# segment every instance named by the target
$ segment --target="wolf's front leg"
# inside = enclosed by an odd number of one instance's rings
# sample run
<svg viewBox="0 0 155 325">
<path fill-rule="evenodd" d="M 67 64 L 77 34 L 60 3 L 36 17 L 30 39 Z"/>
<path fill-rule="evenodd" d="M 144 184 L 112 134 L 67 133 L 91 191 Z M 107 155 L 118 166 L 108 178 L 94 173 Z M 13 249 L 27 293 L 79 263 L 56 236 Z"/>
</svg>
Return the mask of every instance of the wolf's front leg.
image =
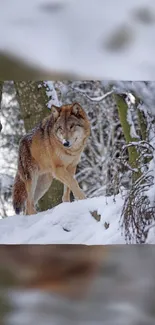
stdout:
<svg viewBox="0 0 155 325">
<path fill-rule="evenodd" d="M 25 214 L 28 215 L 36 214 L 38 212 L 35 210 L 34 203 L 33 202 L 28 199 L 27 198 L 26 205 Z"/>
<path fill-rule="evenodd" d="M 70 194 L 71 192 L 69 187 L 64 184 L 64 190 L 62 200 L 64 202 L 70 202 Z M 70 176 L 71 174 L 73 178 L 74 177 L 76 170 L 76 166 L 69 165 L 67 169 L 67 170 L 70 174 Z"/>
<path fill-rule="evenodd" d="M 55 172 L 55 175 L 58 180 L 59 180 L 69 188 L 73 193 L 76 199 L 77 199 L 81 200 L 86 198 L 84 193 L 83 192 L 80 188 L 77 181 L 74 179 L 73 175 L 70 174 L 69 171 L 68 171 L 62 167 L 58 167 Z"/>
<path fill-rule="evenodd" d="M 63 193 L 62 202 L 70 202 L 70 188 L 64 184 L 64 189 Z"/>
</svg>

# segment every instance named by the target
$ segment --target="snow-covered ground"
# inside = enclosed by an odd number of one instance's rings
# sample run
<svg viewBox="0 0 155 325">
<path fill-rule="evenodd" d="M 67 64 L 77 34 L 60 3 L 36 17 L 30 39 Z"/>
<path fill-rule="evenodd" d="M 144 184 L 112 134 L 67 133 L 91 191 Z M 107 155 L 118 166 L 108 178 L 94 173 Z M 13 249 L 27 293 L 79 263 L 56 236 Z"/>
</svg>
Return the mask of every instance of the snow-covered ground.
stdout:
<svg viewBox="0 0 155 325">
<path fill-rule="evenodd" d="M 119 222 L 123 201 L 120 195 L 118 195 L 115 203 L 112 197 L 107 198 L 103 197 L 89 199 L 77 202 L 77 201 L 70 203 L 63 203 L 50 210 L 29 216 L 11 216 L 0 220 L 0 244 L 55 244 L 86 244 L 90 245 L 107 244 L 125 244 L 124 236 L 121 235 L 121 229 L 119 229 Z M 100 222 L 98 221 L 91 215 L 90 211 L 94 211 L 96 209 L 101 216 Z M 106 224 L 110 225 L 106 230 Z"/>
<path fill-rule="evenodd" d="M 102 196 L 98 198 L 87 199 L 82 201 L 69 203 L 63 203 L 50 210 L 29 216 L 11 216 L 0 220 L 0 244 L 77 244 L 98 245 L 103 244 L 107 245 L 112 244 L 125 244 L 125 238 L 119 223 L 123 204 L 123 199 L 120 194 L 115 197 L 115 202 L 112 197 L 106 198 Z M 155 243 L 155 233 L 153 227 L 146 243 Z M 96 209 L 101 216 L 100 222 L 98 221 L 91 215 L 90 211 L 94 211 Z"/>
</svg>

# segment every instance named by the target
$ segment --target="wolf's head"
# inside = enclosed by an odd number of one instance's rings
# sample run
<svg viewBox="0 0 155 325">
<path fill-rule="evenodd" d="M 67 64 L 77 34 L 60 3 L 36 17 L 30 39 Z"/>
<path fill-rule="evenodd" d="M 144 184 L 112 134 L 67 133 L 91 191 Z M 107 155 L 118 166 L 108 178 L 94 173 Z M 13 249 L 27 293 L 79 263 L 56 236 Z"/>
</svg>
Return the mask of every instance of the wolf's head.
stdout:
<svg viewBox="0 0 155 325">
<path fill-rule="evenodd" d="M 68 105 L 64 105 L 60 107 L 52 106 L 51 110 L 54 118 L 54 123 L 53 130 L 54 134 L 64 147 L 68 148 L 77 148 L 81 146 L 90 134 L 90 127 L 88 119 L 86 114 L 82 108 L 78 103 L 73 103 L 75 104 Z"/>
</svg>

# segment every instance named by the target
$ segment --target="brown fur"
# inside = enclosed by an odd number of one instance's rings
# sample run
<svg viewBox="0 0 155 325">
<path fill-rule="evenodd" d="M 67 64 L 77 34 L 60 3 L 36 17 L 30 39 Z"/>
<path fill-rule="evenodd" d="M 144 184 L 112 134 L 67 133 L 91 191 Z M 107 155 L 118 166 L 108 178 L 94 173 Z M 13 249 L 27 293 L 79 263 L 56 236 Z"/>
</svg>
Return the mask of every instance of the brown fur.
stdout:
<svg viewBox="0 0 155 325">
<path fill-rule="evenodd" d="M 35 205 L 42 196 L 46 193 L 52 182 L 53 178 L 56 178 L 64 184 L 64 192 L 62 201 L 70 201 L 70 191 L 72 191 L 76 199 L 84 199 L 85 196 L 74 177 L 77 165 L 78 164 L 87 139 L 90 134 L 90 125 L 86 114 L 80 105 L 76 103 L 69 105 L 64 105 L 61 107 L 52 106 L 50 115 L 46 118 L 29 133 L 21 139 L 19 147 L 18 169 L 16 175 L 13 190 L 13 205 L 16 213 L 21 213 L 26 203 L 26 214 L 36 214 Z M 65 147 L 67 146 L 69 142 L 70 147 Z"/>
</svg>

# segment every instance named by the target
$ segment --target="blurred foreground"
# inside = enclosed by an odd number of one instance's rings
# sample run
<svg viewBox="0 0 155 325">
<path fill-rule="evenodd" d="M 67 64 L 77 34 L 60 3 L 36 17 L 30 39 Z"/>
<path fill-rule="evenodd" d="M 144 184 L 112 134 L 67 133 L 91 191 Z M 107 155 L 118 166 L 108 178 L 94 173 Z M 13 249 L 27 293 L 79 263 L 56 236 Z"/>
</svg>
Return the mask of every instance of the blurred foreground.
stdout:
<svg viewBox="0 0 155 325">
<path fill-rule="evenodd" d="M 102 1 L 98 0 L 86 1 L 80 0 L 76 1 L 70 0 L 39 0 L 23 1 L 19 0 L 9 1 L 5 0 L 0 2 L 0 67 L 1 79 L 28 80 L 49 79 L 53 80 L 68 79 L 105 79 L 138 80 L 155 80 L 155 56 L 154 58 L 155 46 L 154 38 L 155 32 L 155 2 L 151 0 L 131 0 L 129 1 L 117 0 Z"/>
<path fill-rule="evenodd" d="M 113 325 L 153 325 L 155 321 L 155 252 L 152 246 L 147 245 L 127 246 L 122 245 L 110 247 L 98 246 L 90 247 L 79 245 L 28 246 L 0 246 L 0 253 L 1 263 L 0 268 L 1 290 L 1 315 L 3 319 L 3 324 L 8 325 L 26 325 L 34 323 L 39 325 L 62 324 L 74 324 L 78 325 L 91 324 L 96 325 L 100 324 Z M 31 287 L 34 290 L 24 290 Z"/>
</svg>

